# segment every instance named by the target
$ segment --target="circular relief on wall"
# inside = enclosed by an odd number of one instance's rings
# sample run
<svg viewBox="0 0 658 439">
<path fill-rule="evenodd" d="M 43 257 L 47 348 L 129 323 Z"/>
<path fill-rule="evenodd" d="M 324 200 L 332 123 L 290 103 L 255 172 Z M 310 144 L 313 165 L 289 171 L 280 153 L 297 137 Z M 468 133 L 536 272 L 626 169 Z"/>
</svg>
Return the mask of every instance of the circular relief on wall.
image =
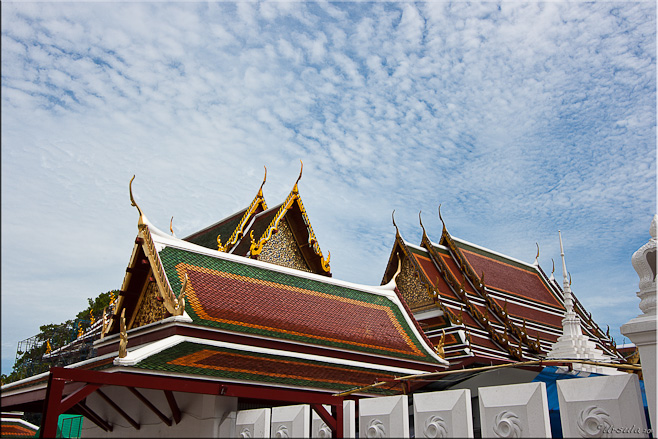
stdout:
<svg viewBox="0 0 658 439">
<path fill-rule="evenodd" d="M 381 421 L 376 419 L 371 420 L 367 429 L 366 434 L 367 438 L 382 438 L 386 437 L 386 434 L 384 425 Z"/>
<path fill-rule="evenodd" d="M 425 424 L 424 436 L 427 438 L 448 438 L 447 423 L 440 417 L 436 416 L 432 416 L 426 419 Z"/>
<path fill-rule="evenodd" d="M 522 428 L 520 421 L 517 415 L 510 411 L 507 410 L 500 413 L 495 417 L 493 430 L 497 437 L 506 438 L 516 438 L 521 436 Z"/>
<path fill-rule="evenodd" d="M 612 428 L 612 422 L 609 414 L 601 408 L 596 406 L 590 406 L 580 412 L 577 422 L 578 429 L 582 437 L 587 437 L 594 438 L 603 436 L 605 430 Z"/>
</svg>

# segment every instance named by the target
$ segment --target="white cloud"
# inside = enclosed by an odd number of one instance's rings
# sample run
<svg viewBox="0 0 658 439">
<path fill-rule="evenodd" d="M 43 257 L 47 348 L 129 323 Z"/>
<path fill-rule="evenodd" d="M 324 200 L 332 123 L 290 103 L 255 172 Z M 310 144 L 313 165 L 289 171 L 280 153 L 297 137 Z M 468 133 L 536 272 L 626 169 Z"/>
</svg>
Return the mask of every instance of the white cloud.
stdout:
<svg viewBox="0 0 658 439">
<path fill-rule="evenodd" d="M 441 227 L 435 212 L 439 202 L 453 234 L 525 260 L 533 260 L 536 240 L 542 245 L 542 265 L 556 255 L 556 229 L 569 239 L 569 262 L 580 299 L 589 304 L 637 286 L 628 258 L 648 237 L 648 226 L 655 205 L 655 5 L 648 3 L 368 3 L 214 3 L 205 4 L 95 3 L 86 4 L 2 3 L 2 228 L 3 267 L 3 300 L 14 300 L 24 293 L 42 297 L 43 310 L 16 317 L 3 312 L 3 331 L 12 326 L 13 341 L 33 335 L 46 320 L 64 321 L 85 306 L 86 298 L 120 284 L 136 229 L 136 215 L 127 198 L 127 181 L 137 173 L 134 191 L 150 219 L 165 230 L 173 214 L 177 236 L 186 235 L 242 208 L 252 199 L 262 178 L 262 165 L 269 167 L 265 197 L 273 205 L 284 199 L 297 176 L 300 157 L 306 165 L 300 189 L 323 251 L 331 251 L 334 276 L 358 282 L 379 283 L 394 236 L 389 214 L 394 209 L 404 237 L 419 241 L 418 210 L 430 235 L 437 239 Z M 595 308 L 595 319 L 617 326 L 638 313 L 631 296 L 626 305 Z M 616 277 L 609 285 L 599 280 L 614 270 Z M 56 300 L 67 305 L 48 311 Z M 3 359 L 15 355 L 3 348 Z"/>
</svg>

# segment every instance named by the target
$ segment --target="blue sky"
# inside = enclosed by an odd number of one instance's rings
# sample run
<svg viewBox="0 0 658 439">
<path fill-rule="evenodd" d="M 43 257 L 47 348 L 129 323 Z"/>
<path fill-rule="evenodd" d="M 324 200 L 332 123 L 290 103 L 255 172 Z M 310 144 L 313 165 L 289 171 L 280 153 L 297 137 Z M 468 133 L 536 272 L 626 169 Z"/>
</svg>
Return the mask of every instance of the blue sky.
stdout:
<svg viewBox="0 0 658 439">
<path fill-rule="evenodd" d="M 305 162 L 300 192 L 323 253 L 329 252 L 335 278 L 379 285 L 394 238 L 391 211 L 405 239 L 420 242 L 419 210 L 431 239 L 439 240 L 438 204 L 452 235 L 532 263 L 538 242 L 541 266 L 550 273 L 552 257 L 559 268 L 558 230 L 562 231 L 573 290 L 602 326 L 608 325 L 620 344 L 619 326 L 638 314 L 638 278 L 630 263 L 631 254 L 649 240 L 649 225 L 656 210 L 656 5 L 649 2 L 547 3 L 527 2 L 443 3 L 226 2 L 2 3 L 2 372 L 10 371 L 18 341 L 36 334 L 41 324 L 63 322 L 85 307 L 87 298 L 120 286 L 137 230 L 137 211 L 129 205 L 128 182 L 135 173 L 134 195 L 152 223 L 167 231 L 172 215 L 175 233 L 182 237 L 246 206 L 256 193 L 267 165 L 266 199 L 271 206 L 283 201 L 299 174 L 299 159 Z"/>
</svg>

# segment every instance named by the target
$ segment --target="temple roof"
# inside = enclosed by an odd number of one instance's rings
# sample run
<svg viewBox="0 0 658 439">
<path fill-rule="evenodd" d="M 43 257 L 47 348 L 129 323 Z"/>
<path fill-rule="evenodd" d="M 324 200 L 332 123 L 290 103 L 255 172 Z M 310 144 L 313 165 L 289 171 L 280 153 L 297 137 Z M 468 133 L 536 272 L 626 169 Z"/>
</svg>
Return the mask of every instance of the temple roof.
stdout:
<svg viewBox="0 0 658 439">
<path fill-rule="evenodd" d="M 405 260 L 403 271 L 398 282 L 402 295 L 432 343 L 437 344 L 443 339 L 445 355 L 453 367 L 466 363 L 494 361 L 516 361 L 538 358 L 547 354 L 553 344 L 562 333 L 562 321 L 565 311 L 562 289 L 552 280 L 548 279 L 538 264 L 529 264 L 451 236 L 445 227 L 438 243 L 431 241 L 423 228 L 423 237 L 420 245 L 411 244 L 404 240 L 398 232 L 382 282 L 388 282 L 395 268 L 395 254 L 404 254 Z M 602 350 L 619 359 L 611 338 L 603 333 L 577 300 L 575 308 L 586 323 L 583 329 Z"/>
<path fill-rule="evenodd" d="M 204 247 L 255 259 L 263 258 L 267 261 L 316 273 L 331 276 L 329 260 L 329 255 L 325 258 L 320 248 L 300 196 L 298 186 L 302 171 L 287 198 L 281 203 L 271 208 L 265 203 L 263 192 L 264 179 L 256 196 L 248 207 L 236 213 L 184 238 L 185 240 Z M 280 232 L 286 236 L 278 241 L 274 236 Z M 264 248 L 267 256 L 262 256 Z"/>
<path fill-rule="evenodd" d="M 394 290 L 394 286 L 376 287 L 349 283 L 314 274 L 210 249 L 167 235 L 153 226 L 142 216 L 137 250 L 133 251 L 133 260 L 149 261 L 152 283 L 157 284 L 166 302 L 168 296 L 172 302 L 184 291 L 185 299 L 184 312 L 191 325 L 251 337 L 259 337 L 334 350 L 372 355 L 441 366 L 443 361 L 433 350 Z M 134 270 L 130 270 L 122 288 L 126 293 L 121 296 L 115 313 L 119 315 L 125 309 L 127 322 L 132 322 L 145 298 L 144 277 L 137 277 Z M 118 333 L 118 326 L 115 322 L 109 333 Z M 136 283 L 131 285 L 133 276 Z"/>
</svg>

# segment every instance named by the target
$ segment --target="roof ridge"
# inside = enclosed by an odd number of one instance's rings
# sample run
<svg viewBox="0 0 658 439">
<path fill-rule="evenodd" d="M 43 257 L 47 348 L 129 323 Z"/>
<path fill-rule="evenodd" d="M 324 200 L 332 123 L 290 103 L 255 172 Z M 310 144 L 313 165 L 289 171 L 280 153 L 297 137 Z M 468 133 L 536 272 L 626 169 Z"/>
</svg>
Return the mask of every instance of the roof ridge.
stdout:
<svg viewBox="0 0 658 439">
<path fill-rule="evenodd" d="M 451 236 L 452 239 L 461 243 L 492 254 L 526 266 L 529 268 L 536 269 L 535 265 L 522 261 L 521 260 L 487 248 L 473 243 L 464 239 Z"/>
</svg>

